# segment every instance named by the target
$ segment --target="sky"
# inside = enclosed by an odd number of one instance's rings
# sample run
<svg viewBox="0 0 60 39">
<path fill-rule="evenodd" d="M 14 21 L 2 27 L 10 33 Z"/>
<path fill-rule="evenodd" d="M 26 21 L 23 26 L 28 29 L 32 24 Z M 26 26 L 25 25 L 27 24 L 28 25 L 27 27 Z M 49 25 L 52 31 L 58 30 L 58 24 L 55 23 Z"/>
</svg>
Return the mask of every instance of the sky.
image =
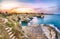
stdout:
<svg viewBox="0 0 60 39">
<path fill-rule="evenodd" d="M 57 1 L 58 9 L 58 13 L 60 13 L 60 0 Z"/>
<path fill-rule="evenodd" d="M 60 10 L 60 6 L 59 8 L 60 5 L 59 4 L 60 0 L 0 0 L 1 7 L 0 5 L 1 8 L 6 9 L 15 7 L 19 7 L 28 8 L 26 7 L 31 8 L 36 8 L 44 10 L 46 9 L 48 10 L 51 9 L 49 10 L 53 9 L 51 10 L 55 12 L 58 12 L 59 14 Z M 8 6 L 9 6 L 9 7 L 8 8 Z M 5 8 L 5 7 L 6 7 L 7 8 Z M 54 11 L 54 10 L 55 10 L 56 11 Z"/>
</svg>

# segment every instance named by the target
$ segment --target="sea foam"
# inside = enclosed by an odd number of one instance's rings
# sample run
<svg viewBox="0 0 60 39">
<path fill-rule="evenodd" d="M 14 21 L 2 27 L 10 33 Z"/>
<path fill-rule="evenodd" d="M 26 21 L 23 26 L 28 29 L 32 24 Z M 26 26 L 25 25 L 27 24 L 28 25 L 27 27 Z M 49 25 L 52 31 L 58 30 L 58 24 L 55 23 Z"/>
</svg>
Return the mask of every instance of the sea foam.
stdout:
<svg viewBox="0 0 60 39">
<path fill-rule="evenodd" d="M 60 32 L 60 31 L 56 26 L 55 28 L 54 24 L 47 24 L 51 26 L 49 27 L 53 27 L 59 34 Z"/>
</svg>

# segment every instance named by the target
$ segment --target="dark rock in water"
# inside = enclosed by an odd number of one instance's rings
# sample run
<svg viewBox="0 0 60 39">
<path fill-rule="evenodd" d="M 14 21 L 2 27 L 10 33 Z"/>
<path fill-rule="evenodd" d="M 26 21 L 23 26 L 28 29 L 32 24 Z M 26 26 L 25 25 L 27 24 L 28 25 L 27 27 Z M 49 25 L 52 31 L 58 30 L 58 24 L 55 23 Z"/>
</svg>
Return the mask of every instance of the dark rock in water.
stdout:
<svg viewBox="0 0 60 39">
<path fill-rule="evenodd" d="M 41 16 L 36 16 L 39 18 L 41 18 Z"/>
<path fill-rule="evenodd" d="M 32 20 L 34 18 L 29 18 Z"/>
<path fill-rule="evenodd" d="M 37 16 L 37 18 L 44 18 L 44 16 Z"/>
<path fill-rule="evenodd" d="M 57 34 L 58 35 L 55 29 L 47 25 L 48 26 L 44 25 L 33 25 L 31 26 L 27 26 L 22 29 L 26 32 L 26 33 L 30 39 L 58 39 L 60 36 L 58 38 Z"/>
</svg>

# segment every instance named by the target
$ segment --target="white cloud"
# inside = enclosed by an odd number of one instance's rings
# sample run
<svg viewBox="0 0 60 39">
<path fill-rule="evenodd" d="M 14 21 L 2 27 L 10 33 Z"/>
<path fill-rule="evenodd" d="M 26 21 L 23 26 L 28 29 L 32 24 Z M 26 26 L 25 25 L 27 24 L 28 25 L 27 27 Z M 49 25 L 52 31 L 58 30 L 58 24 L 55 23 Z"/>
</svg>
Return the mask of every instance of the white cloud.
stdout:
<svg viewBox="0 0 60 39">
<path fill-rule="evenodd" d="M 1 5 L 0 7 L 5 9 L 17 7 L 20 7 L 25 8 L 23 7 L 28 8 L 26 7 L 33 8 L 39 8 L 39 11 L 41 9 L 45 11 L 46 12 L 55 12 L 57 9 L 57 5 L 53 3 L 29 3 L 19 2 L 16 0 L 2 0 Z"/>
</svg>

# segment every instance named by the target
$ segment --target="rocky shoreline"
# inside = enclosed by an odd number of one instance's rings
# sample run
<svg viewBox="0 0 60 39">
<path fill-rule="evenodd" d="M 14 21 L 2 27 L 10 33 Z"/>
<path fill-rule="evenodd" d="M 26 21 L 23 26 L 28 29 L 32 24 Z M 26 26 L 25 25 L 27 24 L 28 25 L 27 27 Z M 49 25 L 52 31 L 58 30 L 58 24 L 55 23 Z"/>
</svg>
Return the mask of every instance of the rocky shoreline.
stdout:
<svg viewBox="0 0 60 39">
<path fill-rule="evenodd" d="M 36 25 L 38 26 L 34 25 L 23 27 L 23 29 L 29 37 L 31 39 L 60 39 L 60 34 L 54 29 L 56 28 L 54 28 L 49 25 L 44 25 L 40 24 L 42 25 Z"/>
<path fill-rule="evenodd" d="M 34 25 L 30 25 L 30 26 L 23 26 L 21 24 L 19 24 L 19 20 L 22 20 L 23 21 L 23 20 L 26 20 L 26 18 L 29 18 L 29 16 L 33 17 L 32 14 L 31 14 L 28 16 L 28 15 L 26 16 L 26 14 L 12 14 L 12 15 L 3 15 L 3 14 L 0 14 L 0 37 L 1 39 L 13 39 L 14 38 L 14 39 L 60 39 L 60 33 L 57 31 L 58 30 L 50 25 L 48 25 L 47 24 L 46 25 L 44 24 L 43 26 L 41 23 L 40 25 L 37 24 L 37 25 L 34 24 Z M 8 31 L 10 30 L 11 32 Z M 27 17 L 25 18 L 25 17 Z M 22 19 L 24 19 L 22 20 Z M 34 16 L 35 16 L 35 15 Z M 21 19 L 20 19 L 21 18 Z M 12 37 L 12 38 L 11 38 Z"/>
</svg>

